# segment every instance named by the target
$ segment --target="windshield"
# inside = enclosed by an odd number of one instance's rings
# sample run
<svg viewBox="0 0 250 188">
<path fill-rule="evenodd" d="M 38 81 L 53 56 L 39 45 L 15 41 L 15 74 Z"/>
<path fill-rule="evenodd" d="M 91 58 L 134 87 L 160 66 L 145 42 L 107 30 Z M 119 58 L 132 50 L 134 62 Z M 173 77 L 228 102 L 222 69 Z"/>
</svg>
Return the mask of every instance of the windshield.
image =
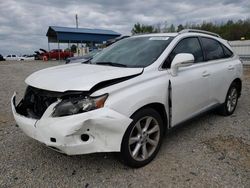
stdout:
<svg viewBox="0 0 250 188">
<path fill-rule="evenodd" d="M 161 54 L 169 44 L 172 40 L 172 37 L 153 36 L 155 37 L 135 37 L 124 39 L 114 44 L 101 52 L 90 61 L 94 64 L 104 65 L 108 65 L 113 66 L 117 65 L 125 67 L 144 67 L 148 66 L 154 62 Z"/>
<path fill-rule="evenodd" d="M 102 50 L 97 49 L 99 50 L 94 50 L 90 52 L 87 54 L 86 55 L 94 56 L 95 55 Z"/>
</svg>

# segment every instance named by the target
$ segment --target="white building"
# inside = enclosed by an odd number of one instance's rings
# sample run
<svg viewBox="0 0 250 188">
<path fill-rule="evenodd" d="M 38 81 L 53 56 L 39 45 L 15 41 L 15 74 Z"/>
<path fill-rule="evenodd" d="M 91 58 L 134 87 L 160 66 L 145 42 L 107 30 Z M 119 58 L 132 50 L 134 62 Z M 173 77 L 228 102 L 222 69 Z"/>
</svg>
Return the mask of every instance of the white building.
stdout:
<svg viewBox="0 0 250 188">
<path fill-rule="evenodd" d="M 246 59 L 246 58 L 250 60 L 250 40 L 238 40 L 236 41 L 229 41 L 229 43 L 233 49 L 235 53 L 241 57 L 242 59 Z"/>
</svg>

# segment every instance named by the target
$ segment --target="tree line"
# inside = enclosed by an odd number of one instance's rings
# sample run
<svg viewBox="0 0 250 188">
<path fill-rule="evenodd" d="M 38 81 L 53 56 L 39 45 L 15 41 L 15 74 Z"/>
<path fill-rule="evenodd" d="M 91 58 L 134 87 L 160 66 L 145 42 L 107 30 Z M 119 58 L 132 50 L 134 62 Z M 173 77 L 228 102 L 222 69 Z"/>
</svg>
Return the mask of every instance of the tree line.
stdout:
<svg viewBox="0 0 250 188">
<path fill-rule="evenodd" d="M 205 21 L 199 24 L 189 23 L 184 24 L 186 25 L 179 24 L 181 25 L 175 26 L 174 24 L 170 24 L 170 25 L 166 22 L 154 24 L 155 25 L 148 25 L 137 23 L 134 26 L 131 31 L 132 34 L 151 33 L 159 33 L 174 32 L 178 32 L 184 29 L 197 29 L 204 30 L 212 32 L 219 34 L 222 38 L 229 40 L 240 40 L 244 39 L 249 40 L 250 38 L 250 19 L 241 20 L 241 19 L 236 21 L 230 20 L 227 21 L 222 23 L 208 22 Z"/>
</svg>

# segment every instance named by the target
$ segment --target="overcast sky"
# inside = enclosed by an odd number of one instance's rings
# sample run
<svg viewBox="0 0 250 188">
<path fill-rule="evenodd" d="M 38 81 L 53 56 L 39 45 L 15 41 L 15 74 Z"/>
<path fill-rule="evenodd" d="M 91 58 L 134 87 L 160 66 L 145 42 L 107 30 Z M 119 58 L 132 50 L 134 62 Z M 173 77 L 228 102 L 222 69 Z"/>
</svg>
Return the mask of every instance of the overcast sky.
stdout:
<svg viewBox="0 0 250 188">
<path fill-rule="evenodd" d="M 200 0 L 114 0 L 28 0 L 0 0 L 0 53 L 5 55 L 11 53 L 19 54 L 32 53 L 39 48 L 43 48 L 47 49 L 47 42 L 46 33 L 49 25 L 60 26 L 75 27 L 75 15 L 77 12 L 79 19 L 79 27 L 94 28 L 99 28 L 110 29 L 125 34 L 130 34 L 131 29 L 136 22 L 147 24 L 154 24 L 166 21 L 170 24 L 172 23 L 176 25 L 180 24 L 191 23 L 199 23 L 203 21 L 214 21 L 221 22 L 230 19 L 236 20 L 239 19 L 245 19 L 250 17 L 250 0 L 205 0 L 204 2 Z M 56 48 L 56 44 L 52 47 Z"/>
</svg>

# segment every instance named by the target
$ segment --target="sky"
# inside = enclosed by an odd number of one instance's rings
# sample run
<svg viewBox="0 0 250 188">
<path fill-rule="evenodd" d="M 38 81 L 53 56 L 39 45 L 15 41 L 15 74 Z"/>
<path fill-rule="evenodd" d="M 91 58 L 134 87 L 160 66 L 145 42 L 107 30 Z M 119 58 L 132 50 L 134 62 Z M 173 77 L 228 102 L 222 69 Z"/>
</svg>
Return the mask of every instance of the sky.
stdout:
<svg viewBox="0 0 250 188">
<path fill-rule="evenodd" d="M 176 25 L 188 23 L 200 23 L 204 21 L 220 22 L 224 22 L 230 19 L 236 20 L 250 18 L 250 0 L 244 0 L 173 0 L 106 0 L 19 0 L 0 0 L 0 54 L 6 55 L 9 54 L 33 54 L 34 51 L 40 48 L 48 49 L 46 33 L 49 26 L 56 26 L 75 27 L 75 14 L 78 13 L 79 23 L 79 27 L 89 28 L 110 29 L 125 35 L 130 34 L 132 28 L 135 23 L 152 24 L 162 23 L 166 21 L 169 25 L 172 24 Z M 57 48 L 56 43 L 50 48 Z"/>
</svg>

